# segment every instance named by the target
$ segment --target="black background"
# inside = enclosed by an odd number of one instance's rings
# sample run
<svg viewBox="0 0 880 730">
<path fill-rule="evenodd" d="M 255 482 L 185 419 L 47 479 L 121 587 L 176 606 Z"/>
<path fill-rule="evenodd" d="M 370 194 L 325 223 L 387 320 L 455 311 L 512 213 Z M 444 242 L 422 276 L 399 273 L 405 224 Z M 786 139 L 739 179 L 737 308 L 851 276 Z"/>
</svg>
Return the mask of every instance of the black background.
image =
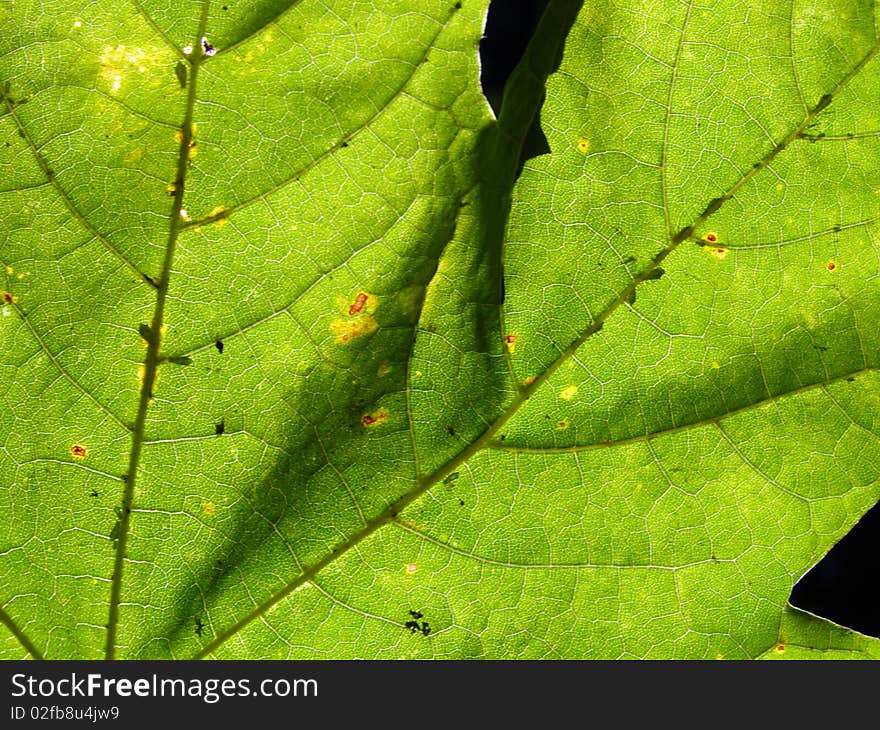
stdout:
<svg viewBox="0 0 880 730">
<path fill-rule="evenodd" d="M 880 637 L 880 572 L 877 558 L 880 554 L 880 503 L 867 513 L 853 529 L 828 553 L 824 559 L 796 584 L 790 598 L 793 605 L 869 635 Z M 491 4 L 484 37 L 481 43 L 481 73 L 484 92 L 494 108 L 498 110 L 505 82 L 522 54 L 548 0 L 495 0 Z"/>
</svg>

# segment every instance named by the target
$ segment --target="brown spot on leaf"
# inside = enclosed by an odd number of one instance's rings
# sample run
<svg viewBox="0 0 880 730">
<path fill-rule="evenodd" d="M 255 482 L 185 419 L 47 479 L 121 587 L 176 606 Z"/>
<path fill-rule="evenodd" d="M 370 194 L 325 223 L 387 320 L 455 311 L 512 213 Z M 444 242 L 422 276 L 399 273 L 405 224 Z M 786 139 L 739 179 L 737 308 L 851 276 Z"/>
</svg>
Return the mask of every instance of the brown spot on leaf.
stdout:
<svg viewBox="0 0 880 730">
<path fill-rule="evenodd" d="M 81 459 L 86 457 L 87 453 L 87 449 L 83 445 L 79 444 L 75 444 L 70 447 L 70 451 L 73 456 Z"/>
<path fill-rule="evenodd" d="M 366 303 L 368 298 L 367 294 L 360 292 L 357 296 L 353 304 L 349 308 L 347 313 L 351 316 L 360 313 Z"/>
<path fill-rule="evenodd" d="M 361 419 L 363 424 L 368 427 L 376 425 L 387 419 L 387 414 L 384 410 L 380 410 L 371 414 L 364 414 Z"/>
</svg>

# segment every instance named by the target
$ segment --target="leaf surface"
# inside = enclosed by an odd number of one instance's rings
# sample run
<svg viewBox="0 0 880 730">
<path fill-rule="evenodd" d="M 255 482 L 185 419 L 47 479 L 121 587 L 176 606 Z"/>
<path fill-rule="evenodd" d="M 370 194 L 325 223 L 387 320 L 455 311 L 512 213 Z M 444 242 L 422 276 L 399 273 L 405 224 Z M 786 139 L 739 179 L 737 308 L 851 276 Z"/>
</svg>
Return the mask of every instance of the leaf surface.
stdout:
<svg viewBox="0 0 880 730">
<path fill-rule="evenodd" d="M 20 3 L 0 11 L 2 217 L 6 299 L 0 324 L 1 471 L 0 598 L 4 655 L 58 658 L 614 658 L 877 657 L 879 643 L 786 607 L 790 588 L 878 498 L 880 393 L 877 363 L 880 84 L 875 11 L 867 2 L 794 3 L 784 11 L 732 0 L 715 4 L 553 2 L 510 85 L 497 122 L 479 92 L 477 50 L 487 2 L 173 3 Z M 528 161 L 514 186 L 525 132 L 538 110 L 552 152 Z"/>
</svg>

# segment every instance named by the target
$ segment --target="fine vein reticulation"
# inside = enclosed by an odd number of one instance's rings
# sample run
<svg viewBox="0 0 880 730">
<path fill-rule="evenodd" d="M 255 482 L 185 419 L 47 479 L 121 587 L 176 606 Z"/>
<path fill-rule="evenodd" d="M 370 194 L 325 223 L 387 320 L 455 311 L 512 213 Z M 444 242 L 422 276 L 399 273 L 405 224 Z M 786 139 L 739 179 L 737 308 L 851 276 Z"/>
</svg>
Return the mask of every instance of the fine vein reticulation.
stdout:
<svg viewBox="0 0 880 730">
<path fill-rule="evenodd" d="M 653 437 L 658 433 L 615 442 L 555 449 L 534 449 L 506 446 L 497 435 L 543 385 L 591 338 L 620 307 L 630 301 L 637 287 L 652 277 L 664 260 L 686 241 L 694 240 L 694 232 L 799 137 L 814 142 L 850 139 L 878 134 L 869 132 L 856 135 L 814 136 L 806 131 L 839 94 L 879 52 L 876 44 L 839 82 L 818 100 L 804 100 L 804 118 L 719 197 L 707 203 L 702 212 L 687 226 L 672 231 L 666 199 L 665 165 L 661 163 L 663 211 L 667 229 L 667 243 L 618 295 L 609 301 L 541 373 L 524 385 L 517 382 L 508 351 L 503 351 L 516 393 L 505 409 L 478 437 L 440 467 L 414 481 L 412 488 L 376 515 L 363 517 L 363 527 L 345 538 L 321 559 L 301 567 L 302 573 L 234 623 L 221 631 L 195 655 L 195 659 L 213 655 L 222 645 L 305 583 L 311 582 L 324 569 L 385 525 L 392 525 L 472 559 L 493 564 L 524 567 L 573 567 L 562 563 L 530 565 L 497 561 L 444 544 L 397 519 L 402 511 L 484 449 L 556 453 L 601 448 Z M 200 41 L 206 34 L 210 0 L 204 0 L 191 54 L 174 49 L 187 65 L 186 97 L 182 120 L 168 230 L 160 276 L 155 281 L 138 270 L 75 209 L 19 120 L 11 99 L 4 97 L 7 110 L 31 148 L 41 168 L 73 216 L 146 284 L 154 288 L 156 298 L 151 320 L 142 333 L 147 345 L 135 422 L 130 428 L 68 375 L 34 331 L 23 312 L 18 312 L 51 360 L 70 382 L 120 425 L 131 431 L 131 446 L 116 530 L 105 653 L 108 660 L 116 657 L 126 558 L 137 476 L 143 447 L 146 443 L 145 427 L 159 368 L 168 356 L 162 351 L 162 332 L 178 237 L 184 229 L 215 222 L 217 215 L 189 223 L 180 216 L 186 189 L 200 68 L 209 59 Z M 7 612 L 0 608 L 0 620 L 34 658 L 43 658 L 42 653 Z M 721 419 L 759 406 L 758 402 L 728 413 L 674 427 L 663 434 L 710 424 L 717 427 L 725 440 L 735 446 L 720 424 Z M 826 388 L 830 383 L 874 369 L 870 367 L 772 396 L 770 400 L 818 388 Z M 670 113 L 679 56 L 687 29 L 690 8 L 679 36 L 673 67 L 667 109 Z M 526 128 L 522 127 L 504 137 L 507 155 L 517 154 Z M 576 14 L 579 3 L 551 2 L 549 13 Z M 137 0 L 131 2 L 168 44 L 174 46 Z M 542 83 L 552 64 L 548 62 L 533 73 Z M 669 117 L 663 132 L 663 160 L 668 146 Z M 414 453 L 416 449 L 411 414 L 407 414 Z M 221 214 L 225 217 L 253 201 L 248 200 Z M 501 189 L 513 183 L 513 171 L 502 182 Z M 330 155 L 346 141 L 346 137 L 325 154 Z M 862 227 L 876 218 L 847 225 Z M 509 203 L 502 191 L 498 200 L 505 205 Z M 498 125 L 503 130 L 506 118 L 503 112 Z M 362 126 L 367 128 L 381 110 Z M 212 347 L 213 342 L 189 353 Z M 411 343 L 408 363 L 413 363 Z M 261 324 L 261 320 L 238 331 Z M 503 255 L 503 246 L 498 245 L 499 256 Z"/>
<path fill-rule="evenodd" d="M 750 180 L 764 169 L 811 125 L 815 119 L 876 55 L 880 46 L 876 45 L 828 92 L 809 109 L 800 123 L 733 185 L 719 197 L 709 202 L 699 216 L 689 225 L 677 231 L 669 230 L 669 242 L 639 274 L 635 276 L 619 296 L 608 304 L 570 345 L 561 351 L 557 359 L 530 383 L 521 387 L 512 402 L 499 418 L 486 429 L 479 438 L 440 468 L 419 480 L 413 489 L 388 507 L 384 512 L 368 521 L 365 527 L 340 544 L 323 559 L 308 567 L 282 590 L 258 606 L 237 622 L 216 636 L 195 658 L 203 658 L 208 656 L 247 625 L 260 617 L 300 586 L 313 580 L 318 573 L 382 527 L 395 521 L 398 514 L 480 451 L 493 445 L 496 435 L 544 383 L 593 335 L 600 330 L 607 319 L 623 304 L 628 301 L 639 284 L 651 278 L 652 274 L 669 255 L 683 242 L 691 239 L 698 226 L 715 213 Z M 687 23 L 686 19 L 679 43 L 679 50 L 683 42 Z"/>
</svg>

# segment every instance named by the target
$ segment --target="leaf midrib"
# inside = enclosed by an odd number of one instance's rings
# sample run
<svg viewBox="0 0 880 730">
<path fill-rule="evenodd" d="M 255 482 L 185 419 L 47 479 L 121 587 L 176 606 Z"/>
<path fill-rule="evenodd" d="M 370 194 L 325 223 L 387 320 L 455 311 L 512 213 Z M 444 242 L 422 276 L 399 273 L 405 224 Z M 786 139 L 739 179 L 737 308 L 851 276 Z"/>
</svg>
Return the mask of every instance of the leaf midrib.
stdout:
<svg viewBox="0 0 880 730">
<path fill-rule="evenodd" d="M 136 419 L 133 432 L 120 514 L 118 520 L 118 533 L 112 578 L 105 650 L 105 659 L 112 660 L 115 655 L 121 593 L 132 506 L 141 451 L 144 443 L 146 418 L 159 365 L 165 307 L 170 281 L 174 255 L 182 221 L 181 214 L 193 136 L 193 116 L 196 99 L 199 68 L 205 57 L 200 40 L 205 34 L 210 0 L 204 0 L 192 54 L 186 58 L 189 63 L 187 90 L 174 183 L 175 192 L 170 213 L 168 240 L 165 249 L 162 267 L 157 284 L 156 302 L 150 327 Z"/>
</svg>

